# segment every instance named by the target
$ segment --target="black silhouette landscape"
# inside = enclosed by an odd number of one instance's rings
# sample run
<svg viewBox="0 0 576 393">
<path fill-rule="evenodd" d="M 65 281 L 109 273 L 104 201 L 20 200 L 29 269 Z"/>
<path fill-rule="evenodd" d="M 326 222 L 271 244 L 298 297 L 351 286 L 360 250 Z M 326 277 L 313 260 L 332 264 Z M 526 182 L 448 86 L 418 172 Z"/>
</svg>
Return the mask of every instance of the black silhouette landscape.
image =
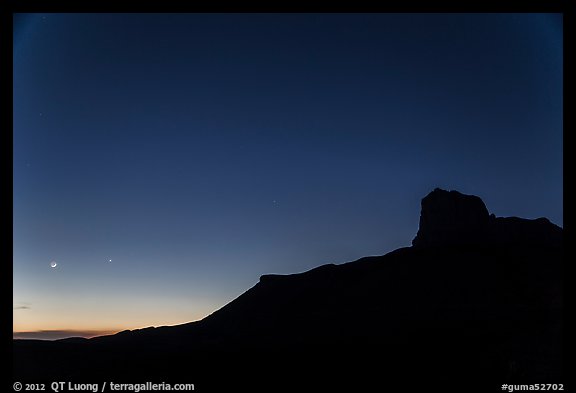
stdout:
<svg viewBox="0 0 576 393">
<path fill-rule="evenodd" d="M 327 264 L 303 273 L 288 275 L 263 275 L 257 284 L 236 299 L 202 320 L 182 325 L 137 330 L 89 339 L 69 339 L 54 341 L 14 340 L 14 379 L 23 381 L 40 380 L 105 380 L 194 382 L 198 391 L 234 388 L 244 391 L 259 389 L 273 392 L 287 386 L 302 391 L 348 388 L 357 391 L 386 391 L 387 382 L 405 381 L 407 391 L 417 385 L 436 387 L 441 381 L 470 383 L 463 391 L 484 386 L 496 392 L 502 383 L 562 383 L 563 230 L 546 219 L 501 218 L 490 214 L 481 198 L 436 188 L 422 200 L 419 230 L 410 247 L 398 249 L 382 256 L 371 256 L 340 265 Z"/>
</svg>

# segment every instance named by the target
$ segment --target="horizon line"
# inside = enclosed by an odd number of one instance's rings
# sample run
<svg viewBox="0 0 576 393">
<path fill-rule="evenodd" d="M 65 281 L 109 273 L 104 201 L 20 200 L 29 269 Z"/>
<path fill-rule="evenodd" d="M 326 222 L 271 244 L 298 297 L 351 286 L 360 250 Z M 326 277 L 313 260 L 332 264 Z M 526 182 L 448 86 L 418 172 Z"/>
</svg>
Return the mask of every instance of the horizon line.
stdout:
<svg viewBox="0 0 576 393">
<path fill-rule="evenodd" d="M 84 338 L 88 339 L 100 336 L 112 335 L 128 329 L 102 330 L 84 330 L 62 329 L 45 329 L 47 330 L 24 331 L 17 332 L 13 331 L 13 340 L 19 339 L 30 340 L 37 340 L 52 341 L 69 338 Z"/>
</svg>

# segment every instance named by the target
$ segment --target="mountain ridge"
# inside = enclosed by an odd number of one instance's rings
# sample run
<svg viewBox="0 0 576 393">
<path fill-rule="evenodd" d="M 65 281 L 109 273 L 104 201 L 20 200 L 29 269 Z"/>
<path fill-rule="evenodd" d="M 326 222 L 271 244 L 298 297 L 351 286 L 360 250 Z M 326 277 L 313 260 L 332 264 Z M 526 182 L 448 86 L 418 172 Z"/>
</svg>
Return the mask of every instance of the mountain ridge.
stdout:
<svg viewBox="0 0 576 393">
<path fill-rule="evenodd" d="M 282 370 L 290 370 L 300 377 L 308 376 L 322 386 L 331 381 L 337 384 L 345 383 L 312 373 L 320 363 L 355 377 L 345 381 L 355 388 L 361 375 L 367 387 L 376 382 L 379 367 L 386 367 L 391 378 L 426 374 L 435 379 L 448 378 L 441 370 L 451 370 L 450 376 L 468 379 L 488 375 L 497 380 L 547 381 L 558 382 L 562 375 L 562 255 L 563 230 L 546 219 L 499 218 L 491 216 L 480 198 L 437 189 L 423 199 L 419 229 L 412 247 L 400 248 L 381 256 L 364 257 L 352 262 L 322 265 L 305 272 L 286 275 L 264 274 L 257 283 L 235 299 L 201 320 L 180 325 L 141 329 L 93 338 L 82 342 L 63 342 L 45 346 L 46 356 L 62 360 L 57 366 L 45 371 L 32 343 L 15 343 L 15 376 L 34 377 L 50 375 L 94 376 L 94 371 L 105 364 L 102 353 L 113 359 L 117 367 L 109 372 L 118 377 L 147 375 L 186 377 L 189 363 L 204 376 L 220 368 L 238 377 L 249 375 L 252 368 L 260 370 L 257 374 L 276 375 Z M 89 372 L 72 362 L 73 354 L 82 354 L 89 359 Z M 193 362 L 187 357 L 194 353 L 201 359 Z M 255 363 L 248 362 L 249 354 L 255 355 Z M 381 363 L 371 363 L 371 357 L 378 357 Z M 168 359 L 159 369 L 158 359 Z"/>
</svg>

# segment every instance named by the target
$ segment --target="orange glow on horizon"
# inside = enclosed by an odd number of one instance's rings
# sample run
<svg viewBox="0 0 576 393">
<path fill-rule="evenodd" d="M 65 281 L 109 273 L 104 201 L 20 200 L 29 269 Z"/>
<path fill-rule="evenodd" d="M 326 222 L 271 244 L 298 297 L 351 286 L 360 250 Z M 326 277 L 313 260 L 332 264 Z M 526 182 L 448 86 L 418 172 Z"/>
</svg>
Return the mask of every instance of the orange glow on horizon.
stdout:
<svg viewBox="0 0 576 393">
<path fill-rule="evenodd" d="M 114 313 L 104 313 L 97 315 L 93 312 L 79 312 L 71 315 L 63 310 L 49 315 L 33 310 L 13 310 L 13 338 L 26 338 L 39 336 L 56 337 L 90 337 L 113 334 L 126 330 L 132 330 L 153 327 L 169 326 L 182 324 L 202 319 L 211 312 L 175 316 L 169 315 L 165 312 L 160 312 L 153 316 L 149 313 L 136 313 L 132 315 L 125 315 L 124 318 Z"/>
</svg>

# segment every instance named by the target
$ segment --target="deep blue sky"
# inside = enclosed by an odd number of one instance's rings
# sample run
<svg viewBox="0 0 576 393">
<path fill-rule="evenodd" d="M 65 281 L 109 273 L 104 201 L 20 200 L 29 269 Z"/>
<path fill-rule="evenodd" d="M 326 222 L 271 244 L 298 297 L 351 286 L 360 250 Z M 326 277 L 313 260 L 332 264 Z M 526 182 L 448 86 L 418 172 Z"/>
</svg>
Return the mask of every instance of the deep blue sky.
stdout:
<svg viewBox="0 0 576 393">
<path fill-rule="evenodd" d="M 319 14 L 305 15 L 36 14 L 16 16 L 14 46 L 14 326 L 16 332 L 46 330 L 110 331 L 191 321 L 207 315 L 255 284 L 262 273 L 297 273 L 325 263 L 340 263 L 410 245 L 418 226 L 420 199 L 436 186 L 482 196 L 490 211 L 499 216 L 545 217 L 562 226 L 562 17 L 554 14 Z"/>
</svg>

